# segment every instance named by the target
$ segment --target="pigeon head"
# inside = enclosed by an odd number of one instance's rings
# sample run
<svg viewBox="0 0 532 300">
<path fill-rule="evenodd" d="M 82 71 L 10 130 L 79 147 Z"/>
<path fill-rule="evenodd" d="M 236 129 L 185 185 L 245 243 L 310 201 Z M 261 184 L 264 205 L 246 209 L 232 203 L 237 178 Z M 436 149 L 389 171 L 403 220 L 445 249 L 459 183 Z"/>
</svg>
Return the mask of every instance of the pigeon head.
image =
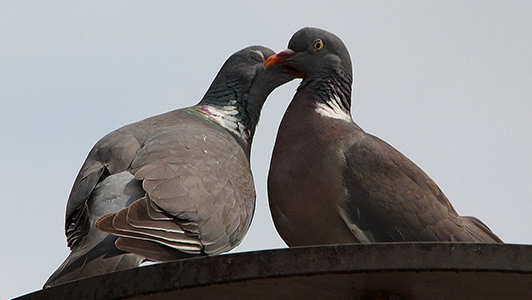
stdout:
<svg viewBox="0 0 532 300">
<path fill-rule="evenodd" d="M 352 71 L 351 59 L 348 51 L 342 40 L 335 35 L 322 29 L 307 27 L 296 32 L 289 41 L 288 49 L 268 58 L 265 64 L 267 68 L 278 65 L 284 68 L 285 72 L 290 73 L 302 78 L 309 79 L 325 77 L 331 73 L 339 75 L 345 78 L 351 83 Z"/>
<path fill-rule="evenodd" d="M 260 116 L 260 112 L 267 97 L 275 88 L 295 78 L 294 75 L 279 71 L 281 67 L 265 68 L 264 65 L 266 58 L 276 53 L 272 50 L 262 46 L 249 46 L 235 53 L 229 57 L 223 65 L 204 96 L 198 105 L 213 107 L 210 111 L 216 114 L 215 119 L 224 119 L 219 123 L 224 123 L 231 128 L 235 126 L 241 134 L 236 134 L 250 141 L 252 137 Z"/>
<path fill-rule="evenodd" d="M 229 57 L 222 66 L 202 100 L 203 103 L 226 105 L 227 99 L 239 101 L 243 100 L 245 94 L 256 93 L 255 89 L 267 91 L 272 91 L 276 87 L 290 80 L 290 76 L 285 76 L 286 79 L 273 80 L 275 76 L 260 76 L 263 73 L 275 73 L 265 71 L 263 66 L 266 58 L 274 54 L 273 50 L 262 46 L 250 46 L 236 52 Z M 267 82 L 256 82 L 259 76 L 267 80 Z"/>
<path fill-rule="evenodd" d="M 288 49 L 272 56 L 268 57 L 265 63 L 265 68 L 280 67 L 284 72 L 304 79 L 298 89 L 298 93 L 310 89 L 311 98 L 315 101 L 323 103 L 333 110 L 341 110 L 343 119 L 350 119 L 351 94 L 352 76 L 352 67 L 349 53 L 343 42 L 335 35 L 322 29 L 306 27 L 296 32 L 292 37 L 288 45 Z"/>
</svg>

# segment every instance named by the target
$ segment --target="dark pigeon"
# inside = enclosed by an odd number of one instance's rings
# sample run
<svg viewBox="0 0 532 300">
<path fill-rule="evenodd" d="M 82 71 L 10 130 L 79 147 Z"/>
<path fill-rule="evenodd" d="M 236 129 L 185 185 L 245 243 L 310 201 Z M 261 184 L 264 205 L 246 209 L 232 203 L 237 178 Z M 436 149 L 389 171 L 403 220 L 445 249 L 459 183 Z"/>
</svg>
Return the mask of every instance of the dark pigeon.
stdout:
<svg viewBox="0 0 532 300">
<path fill-rule="evenodd" d="M 303 28 L 293 35 L 286 50 L 268 58 L 265 67 L 281 66 L 286 73 L 294 74 L 303 79 L 281 122 L 272 156 L 268 180 L 268 192 L 271 211 L 277 231 L 289 246 L 354 243 L 434 241 L 496 243 L 503 243 L 486 225 L 476 218 L 459 216 L 449 201 L 433 180 L 409 159 L 384 141 L 363 131 L 353 120 L 350 112 L 351 102 L 352 70 L 351 61 L 347 48 L 338 37 L 324 30 L 313 28 Z"/>
<path fill-rule="evenodd" d="M 250 165 L 250 152 L 252 140 L 262 107 L 268 95 L 278 86 L 295 78 L 272 69 L 264 69 L 265 58 L 275 53 L 271 49 L 259 46 L 251 46 L 235 53 L 224 64 L 203 98 L 197 105 L 156 116 L 125 126 L 106 135 L 91 150 L 74 183 L 66 209 L 66 234 L 71 253 L 44 285 L 48 287 L 73 280 L 138 266 L 143 260 L 165 261 L 201 255 L 214 255 L 231 250 L 241 242 L 250 225 L 255 205 L 255 191 Z"/>
</svg>

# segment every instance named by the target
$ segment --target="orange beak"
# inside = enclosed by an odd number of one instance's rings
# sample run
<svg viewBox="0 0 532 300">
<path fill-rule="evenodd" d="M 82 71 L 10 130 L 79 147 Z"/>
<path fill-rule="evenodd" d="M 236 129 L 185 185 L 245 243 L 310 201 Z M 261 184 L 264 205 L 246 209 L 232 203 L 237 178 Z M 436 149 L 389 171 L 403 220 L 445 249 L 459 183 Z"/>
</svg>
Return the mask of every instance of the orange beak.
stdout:
<svg viewBox="0 0 532 300">
<path fill-rule="evenodd" d="M 264 69 L 283 63 L 290 62 L 292 57 L 297 54 L 299 53 L 292 50 L 288 49 L 273 55 L 269 56 L 266 60 L 264 64 Z M 305 76 L 306 75 L 292 67 L 288 66 L 283 66 L 283 68 L 284 72 L 292 75 L 296 77 L 297 78 L 305 78 Z"/>
<path fill-rule="evenodd" d="M 297 53 L 289 49 L 286 50 L 271 56 L 269 56 L 265 62 L 264 67 L 267 68 L 284 62 L 289 61 L 290 58 L 296 54 Z"/>
</svg>

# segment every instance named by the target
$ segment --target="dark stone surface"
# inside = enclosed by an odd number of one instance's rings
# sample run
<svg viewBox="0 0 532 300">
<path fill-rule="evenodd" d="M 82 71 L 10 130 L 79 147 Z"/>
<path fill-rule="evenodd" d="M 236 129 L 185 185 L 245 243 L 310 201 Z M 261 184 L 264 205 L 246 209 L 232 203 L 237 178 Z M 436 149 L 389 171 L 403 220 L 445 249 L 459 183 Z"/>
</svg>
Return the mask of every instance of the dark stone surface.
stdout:
<svg viewBox="0 0 532 300">
<path fill-rule="evenodd" d="M 366 244 L 307 247 L 240 253 L 210 257 L 189 259 L 126 270 L 72 282 L 36 292 L 17 298 L 21 300 L 48 299 L 355 299 L 532 299 L 532 245 L 493 244 L 421 243 L 396 243 L 392 244 Z"/>
</svg>

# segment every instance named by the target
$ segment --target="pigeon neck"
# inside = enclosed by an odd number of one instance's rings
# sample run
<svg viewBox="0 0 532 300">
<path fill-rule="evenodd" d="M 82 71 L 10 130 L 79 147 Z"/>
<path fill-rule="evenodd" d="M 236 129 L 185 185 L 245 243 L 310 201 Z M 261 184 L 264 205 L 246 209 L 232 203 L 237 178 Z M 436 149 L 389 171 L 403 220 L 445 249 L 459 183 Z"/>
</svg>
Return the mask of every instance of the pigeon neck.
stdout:
<svg viewBox="0 0 532 300">
<path fill-rule="evenodd" d="M 238 92 L 226 89 L 223 93 L 224 94 L 218 93 L 213 94 L 212 91 L 207 93 L 198 105 L 199 113 L 206 118 L 222 127 L 238 138 L 239 142 L 246 145 L 249 149 L 258 119 L 255 120 L 246 108 L 246 103 L 243 103 L 245 96 Z"/>
<path fill-rule="evenodd" d="M 313 78 L 309 78 L 308 82 L 303 82 L 299 89 L 305 88 L 306 87 L 312 89 L 314 92 L 316 103 L 316 111 L 317 113 L 326 117 L 348 121 L 352 121 L 350 112 L 351 104 L 351 78 L 339 72 L 334 75 L 328 74 L 324 76 L 317 76 Z"/>
<path fill-rule="evenodd" d="M 199 105 L 200 113 L 211 121 L 219 125 L 242 140 L 247 142 L 252 134 L 243 121 L 237 105 L 236 104 L 236 100 L 232 100 L 225 105 L 216 105 L 208 103 L 202 104 Z"/>
</svg>

